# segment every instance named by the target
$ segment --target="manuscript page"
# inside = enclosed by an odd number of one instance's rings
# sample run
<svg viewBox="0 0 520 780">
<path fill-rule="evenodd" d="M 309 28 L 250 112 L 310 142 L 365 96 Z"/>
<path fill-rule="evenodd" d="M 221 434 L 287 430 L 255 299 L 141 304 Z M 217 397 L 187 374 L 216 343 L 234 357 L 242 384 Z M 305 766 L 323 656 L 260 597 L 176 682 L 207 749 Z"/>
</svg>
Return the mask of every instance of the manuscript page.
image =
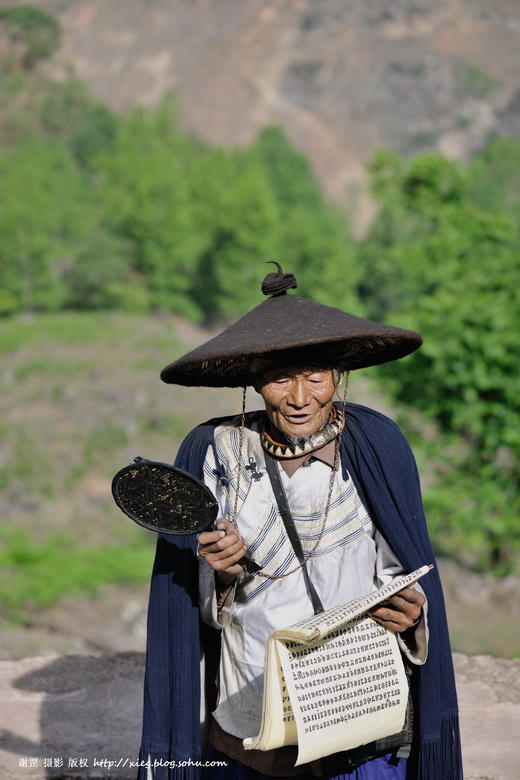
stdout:
<svg viewBox="0 0 520 780">
<path fill-rule="evenodd" d="M 297 728 L 299 749 L 297 765 L 343 750 L 347 750 L 397 732 L 403 728 L 408 700 L 408 686 L 404 666 L 395 635 L 369 618 L 362 616 L 311 645 L 305 645 L 287 640 L 279 642 L 278 650 L 287 685 Z"/>
<path fill-rule="evenodd" d="M 337 752 L 350 749 L 402 730 L 407 706 L 408 686 L 403 663 L 395 634 L 381 626 L 367 616 L 366 610 L 415 582 L 433 567 L 425 566 L 408 575 L 401 576 L 373 593 L 274 633 L 269 638 L 266 649 L 262 726 L 257 737 L 244 740 L 244 748 L 266 750 L 288 744 L 299 744 L 298 765 Z"/>
<path fill-rule="evenodd" d="M 391 582 L 375 591 L 317 615 L 312 616 L 290 627 L 274 632 L 271 636 L 277 639 L 286 638 L 304 642 L 313 642 L 317 639 L 326 635 L 338 627 L 363 614 L 369 609 L 384 601 L 397 593 L 404 588 L 413 585 L 434 567 L 430 565 L 426 565 L 406 575 L 401 575 L 395 578 Z"/>
<path fill-rule="evenodd" d="M 284 646 L 277 642 L 268 643 L 268 652 L 266 652 L 266 668 L 264 680 L 264 692 L 261 731 L 257 738 L 249 738 L 244 741 L 244 748 L 249 749 L 269 750 L 291 744 L 296 744 L 298 740 L 297 726 L 285 680 L 283 668 L 279 653 Z"/>
</svg>

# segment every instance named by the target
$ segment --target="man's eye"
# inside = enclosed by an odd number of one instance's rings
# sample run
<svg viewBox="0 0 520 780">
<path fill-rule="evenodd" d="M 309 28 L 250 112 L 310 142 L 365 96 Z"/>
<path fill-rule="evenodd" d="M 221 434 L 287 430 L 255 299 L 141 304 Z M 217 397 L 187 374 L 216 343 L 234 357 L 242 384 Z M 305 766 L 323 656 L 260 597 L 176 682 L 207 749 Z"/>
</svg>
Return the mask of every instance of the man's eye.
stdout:
<svg viewBox="0 0 520 780">
<path fill-rule="evenodd" d="M 266 377 L 265 382 L 266 385 L 271 384 L 281 384 L 288 381 L 288 377 L 282 376 L 284 375 L 280 375 L 278 376 L 272 376 Z"/>
</svg>

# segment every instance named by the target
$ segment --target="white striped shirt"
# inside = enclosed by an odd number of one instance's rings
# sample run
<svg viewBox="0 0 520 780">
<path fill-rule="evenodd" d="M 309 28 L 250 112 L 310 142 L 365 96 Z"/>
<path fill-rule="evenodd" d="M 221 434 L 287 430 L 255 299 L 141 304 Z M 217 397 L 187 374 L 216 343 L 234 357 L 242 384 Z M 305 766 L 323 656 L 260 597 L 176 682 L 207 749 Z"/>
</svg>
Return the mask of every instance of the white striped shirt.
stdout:
<svg viewBox="0 0 520 780">
<path fill-rule="evenodd" d="M 314 614 L 298 562 L 284 528 L 265 467 L 265 458 L 258 435 L 264 420 L 260 413 L 244 431 L 241 459 L 239 455 L 239 418 L 218 427 L 214 433 L 219 462 L 224 468 L 229 485 L 224 487 L 215 476 L 216 465 L 213 450 L 209 448 L 204 467 L 204 478 L 219 503 L 220 516 L 228 518 L 235 501 L 238 467 L 241 463 L 237 525 L 250 556 L 263 565 L 266 573 L 280 575 L 298 569 L 282 579 L 268 579 L 257 575 L 241 574 L 221 610 L 217 612 L 213 570 L 201 559 L 200 574 L 201 613 L 204 621 L 222 630 L 222 649 L 219 682 L 219 702 L 214 715 L 223 730 L 240 738 L 255 736 L 260 728 L 262 705 L 264 654 L 267 638 L 274 631 L 295 623 Z M 381 587 L 403 571 L 401 565 L 373 524 L 350 478 L 345 482 L 340 468 L 334 475 L 334 482 L 325 531 L 317 549 L 307 563 L 308 572 L 325 608 L 330 609 Z M 313 460 L 309 466 L 300 468 L 290 478 L 279 465 L 282 484 L 305 552 L 312 549 L 321 530 L 332 468 L 322 462 Z M 419 641 L 419 656 L 410 659 L 416 663 L 424 662 L 426 641 Z"/>
</svg>

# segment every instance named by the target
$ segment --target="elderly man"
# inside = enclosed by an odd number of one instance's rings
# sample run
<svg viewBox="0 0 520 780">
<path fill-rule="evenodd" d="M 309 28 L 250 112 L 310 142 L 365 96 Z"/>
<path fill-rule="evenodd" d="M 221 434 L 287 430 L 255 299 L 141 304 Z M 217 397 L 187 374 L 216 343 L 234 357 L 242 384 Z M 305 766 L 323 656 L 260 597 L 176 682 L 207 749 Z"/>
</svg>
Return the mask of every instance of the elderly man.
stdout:
<svg viewBox="0 0 520 780">
<path fill-rule="evenodd" d="M 197 762 L 221 762 L 222 766 L 204 769 L 204 778 L 324 777 L 335 778 L 459 780 L 462 776 L 455 691 L 441 589 L 435 571 L 425 579 L 426 600 L 419 587 L 405 589 L 372 612 L 373 619 L 395 632 L 410 674 L 414 703 L 414 728 L 392 738 L 295 767 L 296 745 L 269 751 L 245 750 L 242 740 L 257 735 L 261 720 L 265 642 L 271 632 L 375 590 L 404 570 L 412 570 L 433 560 L 422 511 L 418 480 L 410 449 L 394 423 L 376 412 L 353 404 L 332 403 L 342 371 L 404 357 L 422 344 L 418 334 L 364 320 L 286 293 L 296 280 L 280 270 L 264 279 L 263 291 L 273 296 L 221 335 L 164 369 L 163 380 L 191 385 L 256 387 L 266 410 L 208 422 L 194 430 L 182 444 L 176 464 L 205 480 L 219 502 L 220 516 L 215 529 L 182 544 L 168 536 L 159 541 L 150 602 L 141 778 L 150 763 L 158 778 L 197 777 Z M 205 704 L 212 712 L 201 735 L 200 720 Z M 200 683 L 199 638 L 206 674 Z M 243 568 L 246 555 L 258 565 Z"/>
</svg>

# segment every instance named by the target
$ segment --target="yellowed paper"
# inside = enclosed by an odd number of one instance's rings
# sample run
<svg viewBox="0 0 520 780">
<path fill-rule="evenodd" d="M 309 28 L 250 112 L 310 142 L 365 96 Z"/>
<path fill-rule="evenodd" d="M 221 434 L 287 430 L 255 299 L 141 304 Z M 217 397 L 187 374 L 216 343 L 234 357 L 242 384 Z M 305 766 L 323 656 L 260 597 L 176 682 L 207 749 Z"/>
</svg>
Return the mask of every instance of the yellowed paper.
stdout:
<svg viewBox="0 0 520 780">
<path fill-rule="evenodd" d="M 340 751 L 348 750 L 371 741 L 400 731 L 403 727 L 407 708 L 408 686 L 403 663 L 395 635 L 369 618 L 360 617 L 310 646 L 286 640 L 279 643 L 279 653 L 297 727 L 299 752 L 296 766 Z"/>
<path fill-rule="evenodd" d="M 367 610 L 414 583 L 433 567 L 424 566 L 412 573 L 395 578 L 392 582 L 376 591 L 272 634 L 266 645 L 262 724 L 258 735 L 244 740 L 245 749 L 267 750 L 289 744 L 299 744 L 297 765 L 364 744 L 400 731 L 403 727 L 407 708 L 408 686 L 402 659 L 395 634 L 381 626 L 366 615 Z"/>
<path fill-rule="evenodd" d="M 278 642 L 271 642 L 266 653 L 266 664 L 264 682 L 264 691 L 262 721 L 262 725 L 259 735 L 255 738 L 248 738 L 243 741 L 246 749 L 268 750 L 291 744 L 296 744 L 298 738 L 296 724 L 282 666 L 279 657 L 281 646 Z"/>
</svg>

